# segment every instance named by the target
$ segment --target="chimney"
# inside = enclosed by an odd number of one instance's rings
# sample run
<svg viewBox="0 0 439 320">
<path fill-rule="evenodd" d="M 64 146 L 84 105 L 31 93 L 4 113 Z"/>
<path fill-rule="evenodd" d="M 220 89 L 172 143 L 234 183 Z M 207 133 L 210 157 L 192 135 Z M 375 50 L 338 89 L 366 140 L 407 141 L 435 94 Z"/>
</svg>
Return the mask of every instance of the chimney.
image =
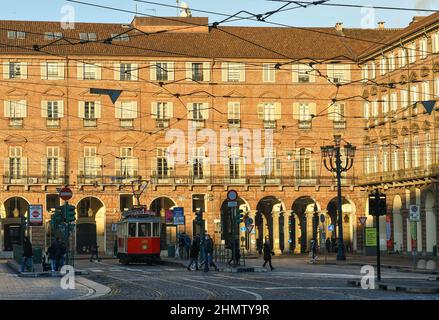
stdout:
<svg viewBox="0 0 439 320">
<path fill-rule="evenodd" d="M 337 22 L 335 26 L 336 31 L 341 32 L 343 31 L 343 22 Z"/>
<path fill-rule="evenodd" d="M 385 28 L 385 22 L 381 21 L 382 22 L 378 22 L 378 29 L 380 30 L 384 30 Z"/>
</svg>

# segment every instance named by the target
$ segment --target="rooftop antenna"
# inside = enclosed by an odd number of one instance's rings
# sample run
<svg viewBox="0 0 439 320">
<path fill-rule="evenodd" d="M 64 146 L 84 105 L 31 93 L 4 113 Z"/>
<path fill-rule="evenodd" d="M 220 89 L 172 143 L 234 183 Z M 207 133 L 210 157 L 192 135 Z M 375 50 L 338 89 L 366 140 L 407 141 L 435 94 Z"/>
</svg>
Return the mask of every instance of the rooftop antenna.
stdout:
<svg viewBox="0 0 439 320">
<path fill-rule="evenodd" d="M 180 7 L 179 0 L 176 0 L 177 14 L 176 16 L 179 16 L 179 9 Z"/>
</svg>

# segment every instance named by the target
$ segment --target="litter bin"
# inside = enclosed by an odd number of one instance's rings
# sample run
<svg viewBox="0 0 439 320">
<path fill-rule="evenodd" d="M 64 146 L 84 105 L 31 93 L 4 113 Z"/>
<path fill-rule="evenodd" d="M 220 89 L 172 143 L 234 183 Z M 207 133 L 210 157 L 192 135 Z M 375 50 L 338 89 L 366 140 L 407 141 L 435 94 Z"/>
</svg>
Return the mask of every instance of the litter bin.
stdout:
<svg viewBox="0 0 439 320">
<path fill-rule="evenodd" d="M 175 245 L 173 244 L 168 244 L 168 257 L 173 258 L 175 257 Z"/>
</svg>

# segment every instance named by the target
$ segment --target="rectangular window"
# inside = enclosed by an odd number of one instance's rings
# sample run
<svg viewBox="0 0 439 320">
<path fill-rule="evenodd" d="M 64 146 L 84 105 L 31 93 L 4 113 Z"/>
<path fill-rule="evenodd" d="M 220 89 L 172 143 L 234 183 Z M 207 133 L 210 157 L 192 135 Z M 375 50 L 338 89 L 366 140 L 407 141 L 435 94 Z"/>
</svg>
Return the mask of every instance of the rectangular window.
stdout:
<svg viewBox="0 0 439 320">
<path fill-rule="evenodd" d="M 350 65 L 348 64 L 329 64 L 328 67 L 328 77 L 330 81 L 334 83 L 338 83 L 349 82 L 350 80 Z"/>
<path fill-rule="evenodd" d="M 126 33 L 122 34 L 111 34 L 112 41 L 122 41 L 126 42 L 130 40 L 129 35 Z"/>
<path fill-rule="evenodd" d="M 96 41 L 97 39 L 96 34 L 94 33 L 80 33 L 80 41 L 83 42 L 87 42 Z"/>
<path fill-rule="evenodd" d="M 52 119 L 57 119 L 59 118 L 58 101 L 48 101 L 47 104 L 47 118 Z"/>
<path fill-rule="evenodd" d="M 170 170 L 168 160 L 167 152 L 167 148 L 157 148 L 156 168 L 157 172 L 157 176 L 160 180 L 161 179 L 168 177 L 170 174 Z"/>
<path fill-rule="evenodd" d="M 263 64 L 263 82 L 275 82 L 275 64 Z"/>
<path fill-rule="evenodd" d="M 21 79 L 23 76 L 23 70 L 24 68 L 22 63 L 20 62 L 10 62 L 9 65 L 9 79 Z"/>
<path fill-rule="evenodd" d="M 192 63 L 192 80 L 195 81 L 201 82 L 204 81 L 203 76 L 204 72 L 203 71 L 203 63 Z"/>
<path fill-rule="evenodd" d="M 87 101 L 86 103 L 85 101 L 84 118 L 84 119 L 88 119 L 91 120 L 96 119 L 95 112 L 95 102 L 91 101 Z"/>
<path fill-rule="evenodd" d="M 84 64 L 83 67 L 83 75 L 84 75 L 83 79 L 86 80 L 96 80 L 96 78 L 97 66 L 92 64 Z"/>
<path fill-rule="evenodd" d="M 244 74 L 245 76 L 245 64 L 241 63 L 227 63 L 227 80 L 225 81 L 232 82 L 240 82 L 245 81 Z"/>
<path fill-rule="evenodd" d="M 334 118 L 333 116 L 334 122 L 334 128 L 337 129 L 345 129 L 346 125 L 345 118 L 345 104 L 343 103 L 337 103 L 333 105 L 334 114 Z"/>
<path fill-rule="evenodd" d="M 62 39 L 63 36 L 62 33 L 56 32 L 45 32 L 45 34 L 44 39 L 47 40 L 51 41 L 55 40 Z"/>
<path fill-rule="evenodd" d="M 25 39 L 26 37 L 26 33 L 22 31 L 8 31 L 7 33 L 8 39 Z"/>
<path fill-rule="evenodd" d="M 399 58 L 400 62 L 400 67 L 403 67 L 407 65 L 407 50 L 404 48 L 403 48 L 401 49 L 400 50 Z"/>
<path fill-rule="evenodd" d="M 9 150 L 8 169 L 11 181 L 11 182 L 15 182 L 12 180 L 19 180 L 23 178 L 24 172 L 25 163 L 24 159 L 22 157 L 22 147 L 10 147 Z"/>
<path fill-rule="evenodd" d="M 50 181 L 51 180 L 59 178 L 60 172 L 59 147 L 47 147 L 47 177 Z"/>
<path fill-rule="evenodd" d="M 126 63 L 121 63 L 120 66 L 120 80 L 123 81 L 129 81 L 133 79 L 133 68 L 132 64 Z"/>
<path fill-rule="evenodd" d="M 205 149 L 202 147 L 197 147 L 199 148 L 194 148 L 193 161 L 193 175 L 194 179 L 203 179 L 204 175 L 204 167 L 205 153 Z"/>
<path fill-rule="evenodd" d="M 164 62 L 157 62 L 156 65 L 156 80 L 159 81 L 168 81 L 168 63 Z"/>
<path fill-rule="evenodd" d="M 239 127 L 240 125 L 240 102 L 228 102 L 228 121 L 229 127 Z"/>
<path fill-rule="evenodd" d="M 412 42 L 414 43 L 408 45 L 409 63 L 414 63 L 416 60 L 417 51 L 416 42 Z"/>
<path fill-rule="evenodd" d="M 301 83 L 307 83 L 311 82 L 311 73 L 313 72 L 313 68 L 307 65 L 301 64 L 299 65 L 298 66 L 298 82 Z"/>
<path fill-rule="evenodd" d="M 425 59 L 427 57 L 428 51 L 428 45 L 427 38 L 422 38 L 420 41 L 420 53 L 421 59 Z"/>
</svg>

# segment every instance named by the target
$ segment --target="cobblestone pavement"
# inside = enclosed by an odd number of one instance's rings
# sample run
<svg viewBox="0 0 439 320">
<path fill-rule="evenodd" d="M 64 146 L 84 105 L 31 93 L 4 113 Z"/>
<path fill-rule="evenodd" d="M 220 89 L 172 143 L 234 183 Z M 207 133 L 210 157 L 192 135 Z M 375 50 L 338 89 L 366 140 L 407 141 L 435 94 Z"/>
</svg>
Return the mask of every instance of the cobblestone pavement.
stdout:
<svg viewBox="0 0 439 320">
<path fill-rule="evenodd" d="M 347 285 L 347 280 L 360 279 L 360 267 L 340 265 L 309 265 L 301 259 L 286 261 L 280 259 L 274 261 L 276 269 L 272 272 L 260 273 L 228 273 L 211 271 L 207 273 L 200 271 L 187 271 L 184 267 L 160 265 L 150 266 L 140 264 L 127 266 L 119 265 L 116 260 L 109 260 L 91 263 L 87 261 L 78 262 L 78 267 L 89 272 L 88 278 L 111 288 L 113 292 L 99 299 L 174 300 L 178 299 L 187 300 L 233 300 L 237 299 L 252 300 L 346 300 L 381 300 L 385 299 L 394 300 L 439 300 L 439 294 L 419 294 L 378 290 L 365 290 Z M 396 280 L 425 283 L 428 277 L 424 275 L 398 272 L 394 270 L 382 270 L 382 280 Z M 247 265 L 260 265 L 260 260 L 254 260 Z"/>
<path fill-rule="evenodd" d="M 89 289 L 79 284 L 75 284 L 75 289 L 71 290 L 63 290 L 60 285 L 60 278 L 43 277 L 35 278 L 24 278 L 20 277 L 6 266 L 6 261 L 0 261 L 0 300 L 61 300 L 76 299 L 85 296 L 89 293 Z"/>
</svg>

